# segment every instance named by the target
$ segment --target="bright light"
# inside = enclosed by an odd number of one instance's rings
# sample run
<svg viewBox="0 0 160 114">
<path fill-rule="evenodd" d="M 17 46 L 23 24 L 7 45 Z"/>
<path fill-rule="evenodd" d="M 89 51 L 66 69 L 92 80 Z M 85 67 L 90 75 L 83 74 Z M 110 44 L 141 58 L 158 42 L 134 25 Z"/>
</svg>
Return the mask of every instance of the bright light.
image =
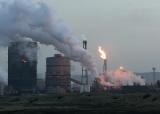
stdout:
<svg viewBox="0 0 160 114">
<path fill-rule="evenodd" d="M 100 57 L 105 60 L 107 59 L 106 53 L 104 51 L 100 45 L 98 49 L 98 50 L 100 54 Z"/>
<path fill-rule="evenodd" d="M 23 64 L 24 63 L 26 63 L 29 62 L 24 59 L 22 59 Z"/>
<path fill-rule="evenodd" d="M 122 71 L 125 69 L 123 68 L 125 67 L 121 66 L 118 68 Z"/>
</svg>

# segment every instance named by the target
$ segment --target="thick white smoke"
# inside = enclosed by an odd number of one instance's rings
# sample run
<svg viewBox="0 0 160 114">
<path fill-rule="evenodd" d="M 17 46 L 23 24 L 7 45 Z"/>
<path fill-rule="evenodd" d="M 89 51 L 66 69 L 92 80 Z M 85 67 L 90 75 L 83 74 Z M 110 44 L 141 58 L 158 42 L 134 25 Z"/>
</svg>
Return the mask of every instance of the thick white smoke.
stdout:
<svg viewBox="0 0 160 114">
<path fill-rule="evenodd" d="M 8 46 L 10 41 L 11 42 L 17 40 L 26 38 L 26 37 L 30 38 L 35 41 L 37 41 L 41 43 L 49 45 L 53 45 L 61 52 L 65 55 L 72 59 L 72 60 L 81 62 L 92 74 L 93 76 L 97 76 L 96 69 L 93 59 L 89 53 L 81 47 L 81 43 L 80 42 L 73 34 L 70 28 L 64 24 L 62 20 L 57 17 L 54 11 L 49 8 L 45 3 L 41 2 L 33 2 L 33 0 L 2 0 L 0 4 L 0 45 L 3 46 Z"/>
<path fill-rule="evenodd" d="M 104 73 L 102 74 L 97 78 L 99 83 L 103 86 L 106 87 L 112 87 L 110 86 L 114 87 L 118 87 L 128 85 L 136 85 L 134 84 L 141 85 L 145 85 L 145 80 L 140 76 L 134 74 L 133 72 L 120 69 L 116 69 L 118 70 L 107 72 L 109 73 Z"/>
</svg>

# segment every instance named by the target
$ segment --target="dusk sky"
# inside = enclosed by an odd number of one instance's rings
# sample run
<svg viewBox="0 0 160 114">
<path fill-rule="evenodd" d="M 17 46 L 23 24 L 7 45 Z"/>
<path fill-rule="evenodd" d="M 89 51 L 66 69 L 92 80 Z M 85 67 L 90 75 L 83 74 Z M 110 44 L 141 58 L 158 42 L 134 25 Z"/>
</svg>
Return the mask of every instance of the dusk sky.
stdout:
<svg viewBox="0 0 160 114">
<path fill-rule="evenodd" d="M 97 48 L 100 44 L 108 52 L 109 56 L 109 68 L 114 69 L 121 65 L 136 72 L 150 71 L 153 66 L 157 67 L 158 71 L 160 68 L 160 49 L 159 51 L 160 45 L 160 12 L 159 14 L 160 8 L 160 2 L 157 0 L 47 0 L 50 5 L 54 8 L 59 16 L 69 25 L 73 28 L 73 30 L 77 36 L 81 36 L 81 34 L 85 34 L 88 40 L 89 44 L 89 50 L 98 62 L 97 63 L 100 68 L 100 60 L 97 53 Z"/>
<path fill-rule="evenodd" d="M 102 46 L 107 53 L 108 54 L 109 68 L 113 70 L 122 65 L 127 69 L 129 69 L 135 72 L 146 72 L 151 71 L 152 66 L 157 67 L 158 72 L 160 69 L 160 35 L 160 4 L 159 0 L 42 0 L 48 3 L 50 7 L 56 10 L 57 14 L 65 23 L 71 27 L 75 34 L 80 38 L 83 33 L 87 37 L 88 43 L 89 52 L 93 55 L 97 63 L 97 66 L 100 73 L 102 62 L 103 61 L 99 58 L 97 50 L 98 46 Z M 53 47 L 47 46 L 41 46 L 39 54 L 40 54 L 39 59 L 39 72 L 44 74 L 45 70 L 45 56 L 51 56 L 54 54 Z M 1 59 L 0 63 L 6 67 L 5 63 L 7 60 L 5 55 L 0 57 Z M 76 64 L 75 73 L 82 72 Z M 2 55 L 7 53 L 5 49 L 0 49 Z"/>
</svg>

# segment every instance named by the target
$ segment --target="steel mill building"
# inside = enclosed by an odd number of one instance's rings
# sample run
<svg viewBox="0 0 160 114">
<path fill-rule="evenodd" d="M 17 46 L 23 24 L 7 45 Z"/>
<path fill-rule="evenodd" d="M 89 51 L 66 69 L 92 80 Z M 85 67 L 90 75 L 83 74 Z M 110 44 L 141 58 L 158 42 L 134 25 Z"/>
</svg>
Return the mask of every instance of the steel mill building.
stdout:
<svg viewBox="0 0 160 114">
<path fill-rule="evenodd" d="M 70 92 L 71 85 L 70 82 L 71 70 L 71 66 L 70 59 L 61 55 L 62 54 L 57 54 L 53 57 L 48 57 L 46 60 L 46 87 L 47 93 L 63 93 Z"/>
<path fill-rule="evenodd" d="M 32 92 L 36 89 L 37 73 L 37 48 L 38 50 L 37 42 L 27 41 L 19 41 L 17 42 L 11 42 L 10 46 L 8 48 L 8 84 L 9 88 L 15 91 L 20 92 Z"/>
</svg>

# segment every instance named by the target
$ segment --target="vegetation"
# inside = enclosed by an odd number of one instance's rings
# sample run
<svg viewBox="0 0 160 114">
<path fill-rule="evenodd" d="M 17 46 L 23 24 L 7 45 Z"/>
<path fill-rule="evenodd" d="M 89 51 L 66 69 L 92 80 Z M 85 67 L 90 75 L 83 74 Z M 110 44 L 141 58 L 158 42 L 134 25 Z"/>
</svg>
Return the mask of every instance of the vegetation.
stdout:
<svg viewBox="0 0 160 114">
<path fill-rule="evenodd" d="M 159 114 L 160 110 L 160 94 L 158 93 L 145 93 L 125 94 L 117 94 L 103 93 L 95 94 L 91 93 L 88 93 L 84 94 L 79 94 L 59 95 L 36 95 L 18 96 L 14 96 L 0 97 L 0 114 L 33 114 L 31 113 L 38 114 L 50 114 L 57 113 L 55 112 L 66 114 L 64 113 L 77 114 L 84 113 L 102 114 L 108 112 L 108 113 L 119 114 L 123 113 L 130 114 L 146 113 L 150 114 L 151 113 L 155 113 Z"/>
</svg>

